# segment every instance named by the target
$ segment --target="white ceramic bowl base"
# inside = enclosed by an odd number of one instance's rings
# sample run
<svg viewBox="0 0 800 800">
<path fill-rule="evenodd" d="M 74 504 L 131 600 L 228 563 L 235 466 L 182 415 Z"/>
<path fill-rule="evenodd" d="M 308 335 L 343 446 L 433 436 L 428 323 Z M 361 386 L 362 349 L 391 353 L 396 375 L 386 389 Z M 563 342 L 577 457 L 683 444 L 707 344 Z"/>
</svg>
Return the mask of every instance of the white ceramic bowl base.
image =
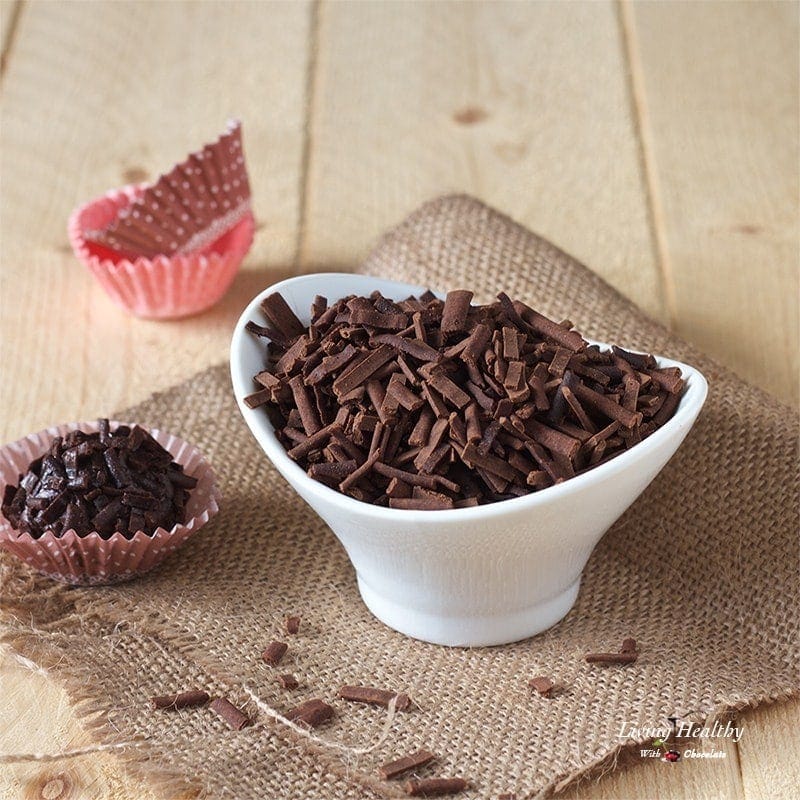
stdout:
<svg viewBox="0 0 800 800">
<path fill-rule="evenodd" d="M 376 289 L 393 300 L 421 293 L 426 288 L 366 276 L 328 273 L 291 278 L 266 289 L 247 306 L 235 328 L 231 349 L 231 369 L 234 392 L 242 414 L 251 431 L 277 469 L 336 534 L 354 565 L 362 598 L 374 615 L 391 627 L 414 638 L 450 646 L 493 646 L 533 636 L 558 622 L 571 609 L 577 597 L 582 571 L 596 543 L 656 476 L 684 440 L 704 403 L 708 387 L 701 373 L 685 364 L 658 356 L 660 366 L 679 366 L 686 378 L 686 387 L 673 419 L 641 443 L 607 463 L 563 483 L 520 498 L 472 508 L 437 511 L 396 510 L 357 501 L 312 479 L 288 457 L 276 436 L 263 408 L 248 409 L 242 398 L 256 390 L 252 376 L 263 368 L 264 344 L 244 330 L 248 320 L 263 321 L 260 303 L 269 293 L 280 292 L 304 324 L 309 322 L 311 302 L 317 293 L 333 301 L 350 294 L 367 295 Z"/>
</svg>

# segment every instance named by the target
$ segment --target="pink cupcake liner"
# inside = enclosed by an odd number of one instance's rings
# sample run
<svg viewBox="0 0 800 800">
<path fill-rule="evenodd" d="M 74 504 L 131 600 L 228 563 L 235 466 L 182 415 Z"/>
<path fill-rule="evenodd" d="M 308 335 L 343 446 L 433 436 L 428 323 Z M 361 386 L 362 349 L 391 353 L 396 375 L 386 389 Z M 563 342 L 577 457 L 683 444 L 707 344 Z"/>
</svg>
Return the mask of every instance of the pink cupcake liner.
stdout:
<svg viewBox="0 0 800 800">
<path fill-rule="evenodd" d="M 112 190 L 73 211 L 68 222 L 68 234 L 74 254 L 91 272 L 109 296 L 118 306 L 139 317 L 154 319 L 173 319 L 196 314 L 209 308 L 220 300 L 232 283 L 242 261 L 252 245 L 255 227 L 253 215 L 249 210 L 234 226 L 206 247 L 196 252 L 151 258 L 139 257 L 133 260 L 86 239 L 85 232 L 101 229 L 111 222 L 120 210 L 128 206 L 145 191 L 143 185 Z"/>
<path fill-rule="evenodd" d="M 140 531 L 128 540 L 119 532 L 104 540 L 96 531 L 80 537 L 73 529 L 60 536 L 48 532 L 37 539 L 26 533 L 18 531 L 0 513 L 0 545 L 44 575 L 52 579 L 75 585 L 101 585 L 126 581 L 148 572 L 179 547 L 218 512 L 221 497 L 216 485 L 216 477 L 210 464 L 196 447 L 173 435 L 156 429 L 148 431 L 184 468 L 186 473 L 198 478 L 198 485 L 191 491 L 186 508 L 187 521 L 168 530 L 159 527 L 151 536 Z M 97 422 L 76 422 L 50 428 L 28 436 L 0 448 L 0 495 L 8 484 L 16 484 L 31 462 L 46 452 L 54 439 L 77 429 L 89 433 L 98 431 Z M 112 422 L 112 429 L 121 424 L 133 424 Z"/>
</svg>

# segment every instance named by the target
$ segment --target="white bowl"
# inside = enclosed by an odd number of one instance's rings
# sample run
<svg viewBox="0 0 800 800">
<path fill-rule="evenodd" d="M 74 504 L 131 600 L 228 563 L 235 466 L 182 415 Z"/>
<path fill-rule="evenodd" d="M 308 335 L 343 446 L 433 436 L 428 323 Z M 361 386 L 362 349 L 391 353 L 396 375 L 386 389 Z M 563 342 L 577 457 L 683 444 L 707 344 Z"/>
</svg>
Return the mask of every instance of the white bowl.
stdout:
<svg viewBox="0 0 800 800">
<path fill-rule="evenodd" d="M 494 646 L 526 638 L 547 629 L 565 616 L 577 598 L 582 570 L 599 539 L 651 482 L 683 442 L 704 403 L 708 386 L 702 374 L 691 366 L 658 356 L 659 367 L 679 366 L 687 382 L 675 415 L 644 441 L 606 463 L 562 483 L 519 498 L 471 508 L 429 511 L 389 509 L 352 499 L 315 480 L 287 456 L 263 408 L 248 409 L 243 398 L 255 390 L 253 376 L 263 368 L 264 345 L 244 329 L 248 321 L 264 322 L 259 303 L 268 295 L 279 291 L 302 322 L 309 323 L 311 302 L 317 293 L 333 301 L 350 294 L 367 295 L 376 289 L 393 300 L 424 292 L 425 288 L 363 275 L 326 273 L 291 278 L 265 289 L 247 306 L 236 325 L 231 346 L 231 372 L 234 391 L 241 413 L 259 444 L 286 480 L 332 529 L 345 548 L 356 571 L 360 595 L 373 614 L 390 627 L 420 640 L 451 646 Z"/>
</svg>

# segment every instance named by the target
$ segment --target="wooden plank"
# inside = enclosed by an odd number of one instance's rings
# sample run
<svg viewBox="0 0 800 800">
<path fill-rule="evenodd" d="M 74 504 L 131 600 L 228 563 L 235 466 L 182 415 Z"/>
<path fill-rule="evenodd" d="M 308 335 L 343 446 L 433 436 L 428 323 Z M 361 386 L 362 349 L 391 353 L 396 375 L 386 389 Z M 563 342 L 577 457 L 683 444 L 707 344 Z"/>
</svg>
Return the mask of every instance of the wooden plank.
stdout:
<svg viewBox="0 0 800 800">
<path fill-rule="evenodd" d="M 774 798 L 780 800 L 796 798 L 800 781 L 800 745 L 797 734 L 800 729 L 800 698 L 789 702 L 775 704 L 741 714 L 739 718 L 744 728 L 743 736 L 738 746 L 745 796 L 750 800 L 758 800 L 762 798 Z"/>
<path fill-rule="evenodd" d="M 0 0 L 0 63 L 4 68 L 6 61 L 6 54 L 12 41 L 15 25 L 22 6 L 22 0 Z"/>
<path fill-rule="evenodd" d="M 310 15 L 309 3 L 260 4 L 236 3 L 36 3 L 25 7 L 4 79 L 2 140 L 2 222 L 3 264 L 0 287 L 4 300 L 1 331 L 4 344 L 0 398 L 0 439 L 7 441 L 48 424 L 105 413 L 188 376 L 201 367 L 226 358 L 232 326 L 245 303 L 295 261 Z M 220 132 L 229 116 L 245 117 L 244 135 L 257 215 L 262 227 L 243 271 L 222 303 L 199 317 L 174 324 L 134 320 L 112 305 L 70 251 L 65 228 L 72 207 L 114 186 L 156 175 Z"/>
<path fill-rule="evenodd" d="M 85 747 L 90 744 L 90 738 L 77 721 L 65 693 L 56 682 L 40 672 L 33 672 L 17 663 L 11 654 L 0 650 L 0 685 L 3 691 L 0 706 L 0 753 L 52 753 Z M 87 800 L 157 800 L 157 796 L 144 784 L 127 778 L 112 753 L 95 753 L 91 755 L 47 763 L 23 763 L 0 765 L 0 796 L 30 798 L 79 798 Z"/>
<path fill-rule="evenodd" d="M 718 758 L 686 758 L 675 764 L 655 759 L 646 758 L 637 763 L 635 754 L 625 759 L 626 768 L 608 773 L 599 779 L 585 782 L 559 796 L 561 800 L 619 800 L 623 798 L 646 798 L 654 800 L 743 800 L 745 796 L 742 789 L 736 745 L 728 740 L 699 740 L 689 746 L 698 753 L 724 752 L 726 756 Z"/>
<path fill-rule="evenodd" d="M 784 400 L 796 404 L 800 398 L 798 336 L 798 249 L 800 245 L 800 209 L 798 205 L 798 19 L 796 3 L 701 3 L 663 2 L 624 5 L 634 70 L 640 69 L 644 92 L 639 109 L 645 142 L 650 142 L 649 167 L 652 189 L 657 197 L 656 214 L 676 329 L 682 334 L 750 380 L 768 388 Z"/>
<path fill-rule="evenodd" d="M 69 416 L 88 416 L 144 395 L 149 379 L 164 385 L 224 353 L 229 328 L 242 303 L 294 259 L 301 141 L 303 80 L 298 63 L 307 57 L 308 15 L 272 5 L 267 15 L 243 4 L 197 8 L 165 4 L 148 7 L 149 19 L 137 8 L 110 4 L 47 6 L 39 2 L 26 11 L 19 29 L 32 31 L 15 52 L 6 79 L 3 135 L 3 289 L 13 291 L 18 309 L 5 302 L 3 323 L 4 361 L 0 405 L 4 440 Z M 343 26 L 360 50 L 337 55 L 338 76 L 320 70 L 312 133 L 318 135 L 330 98 L 320 96 L 321 86 L 336 93 L 347 129 L 337 141 L 312 143 L 304 265 L 350 262 L 363 253 L 373 236 L 417 202 L 440 190 L 474 190 L 574 251 L 655 312 L 661 312 L 643 195 L 606 163 L 608 157 L 578 124 L 590 111 L 602 117 L 595 129 L 619 144 L 619 119 L 604 118 L 598 105 L 624 106 L 623 61 L 600 47 L 613 38 L 607 14 L 571 3 L 569 15 L 539 3 L 524 17 L 512 7 L 493 3 L 500 20 L 493 24 L 483 9 L 470 9 L 471 24 L 417 5 L 434 32 L 418 31 L 401 5 L 390 20 L 375 6 L 365 6 L 365 21 L 383 21 L 376 29 L 357 31 L 357 20 Z M 125 170 L 164 167 L 219 128 L 217 112 L 234 113 L 233 100 L 256 96 L 260 119 L 247 118 L 247 149 L 252 173 L 259 155 L 256 204 L 268 212 L 265 231 L 234 291 L 240 294 L 200 320 L 168 324 L 133 322 L 113 310 L 63 249 L 65 216 L 74 203 L 123 180 Z M 0 734 L 0 751 L 50 749 L 82 741 L 74 715 L 54 686 L 15 667 L 1 666 L 0 681 L 8 708 L 52 709 L 40 728 L 27 725 L 28 740 L 9 742 Z M 658 762 L 610 777 L 579 797 L 726 797 L 734 778 L 689 778 Z M 85 796 L 121 799 L 145 796 L 142 787 L 123 783 L 110 755 L 50 766 L 52 774 L 85 775 Z M 794 719 L 769 720 L 763 724 L 766 757 L 756 736 L 748 759 L 775 759 L 747 797 L 765 797 L 760 787 L 771 786 Z M 137 85 L 108 55 L 116 51 L 129 60 L 137 54 L 126 33 L 137 25 L 160 56 L 156 65 L 137 64 Z M 338 6 L 322 8 L 320 62 L 347 45 L 331 41 L 330 15 L 343 13 Z M 611 227 L 592 209 L 592 191 L 602 209 L 619 202 Z M 606 185 L 582 185 L 579 173 L 595 170 L 601 163 Z M 355 84 L 366 106 L 343 100 L 341 82 Z M 627 145 L 620 149 L 623 173 L 640 181 Z M 28 342 L 7 335 L 18 328 L 22 315 L 36 333 Z M 160 70 L 169 47 L 176 47 L 184 66 Z M 569 185 L 547 203 L 531 187 L 557 188 L 561 179 Z M 45 364 L 77 364 L 75 373 L 41 374 Z M 179 112 L 172 101 L 179 88 L 193 100 Z M 624 238 L 625 214 L 638 203 L 629 239 Z M 142 367 L 155 353 L 159 359 L 158 378 Z M 580 89 L 596 82 L 595 98 L 581 99 Z M 481 114 L 463 112 L 480 107 L 490 112 L 489 118 L 465 124 Z M 149 131 L 154 119 L 161 126 L 159 145 Z M 220 48 L 236 34 L 236 54 Z M 478 59 L 478 66 L 466 80 L 462 68 Z M 389 73 L 395 94 L 383 98 Z M 109 45 L 88 52 L 89 40 Z M 372 122 L 372 111 L 381 111 L 384 123 Z M 387 45 L 387 74 L 379 45 Z M 92 773 L 93 764 L 107 761 L 111 765 Z M 393 47 L 397 29 L 407 38 Z M 199 85 L 189 85 L 194 64 Z M 430 134 L 430 150 L 419 144 Z M 644 265 L 644 278 L 633 268 Z"/>
<path fill-rule="evenodd" d="M 669 763 L 657 758 L 641 757 L 639 750 L 628 751 L 620 757 L 616 772 L 611 766 L 606 773 L 582 782 L 559 796 L 565 800 L 618 800 L 622 798 L 650 798 L 662 800 L 744 800 L 745 796 L 741 780 L 737 745 L 729 739 L 717 739 L 711 740 L 695 739 L 680 741 L 677 748 L 685 756 L 677 763 Z M 666 720 L 655 720 L 653 725 L 668 724 Z M 692 756 L 685 755 L 690 750 L 694 752 Z"/>
<path fill-rule="evenodd" d="M 3 306 L 0 333 L 3 349 L 0 386 L 0 437 L 4 442 L 54 422 L 93 416 L 134 401 L 226 356 L 231 327 L 245 302 L 295 260 L 305 107 L 304 102 L 309 36 L 310 4 L 273 4 L 267 13 L 259 4 L 81 4 L 35 3 L 24 7 L 3 80 L 3 123 L 0 142 L 3 183 L 0 212 L 3 259 L 0 284 Z M 263 228 L 241 273 L 223 303 L 199 318 L 176 323 L 153 323 L 133 319 L 113 307 L 70 253 L 64 229 L 71 207 L 113 186 L 155 175 L 220 131 L 229 115 L 242 115 L 256 211 Z M 0 752 L 50 752 L 83 746 L 87 739 L 62 690 L 53 681 L 6 662 L 0 668 L 2 695 L 0 727 Z M 62 762 L 0 766 L 0 784 L 18 796 L 78 796 L 92 800 L 148 800 L 153 794 L 125 776 L 113 754 L 99 754 Z"/>
<path fill-rule="evenodd" d="M 418 204 L 444 192 L 467 191 L 477 195 L 576 254 L 657 317 L 663 313 L 619 25 L 612 3 L 416 3 L 331 3 L 322 5 L 319 18 L 319 43 L 312 118 L 306 220 L 301 258 L 304 267 L 315 265 L 347 266 L 364 256 L 378 235 Z"/>
</svg>

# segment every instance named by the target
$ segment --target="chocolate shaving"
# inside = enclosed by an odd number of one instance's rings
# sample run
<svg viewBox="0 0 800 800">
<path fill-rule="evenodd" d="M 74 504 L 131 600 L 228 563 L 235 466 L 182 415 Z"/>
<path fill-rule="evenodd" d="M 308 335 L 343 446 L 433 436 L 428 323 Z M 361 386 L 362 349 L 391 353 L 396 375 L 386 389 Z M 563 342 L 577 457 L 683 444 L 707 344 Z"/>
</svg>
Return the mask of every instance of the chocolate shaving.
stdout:
<svg viewBox="0 0 800 800">
<path fill-rule="evenodd" d="M 470 397 L 452 381 L 444 375 L 440 373 L 432 375 L 428 383 L 435 389 L 448 401 L 457 408 L 462 408 L 470 402 Z"/>
<path fill-rule="evenodd" d="M 474 443 L 468 443 L 461 453 L 461 459 L 467 466 L 475 468 L 480 467 L 487 471 L 504 478 L 509 481 L 515 481 L 519 476 L 518 472 L 501 459 L 486 453 L 481 453 Z"/>
<path fill-rule="evenodd" d="M 298 688 L 299 684 L 296 678 L 292 674 L 288 673 L 286 674 L 281 674 L 277 676 L 277 680 L 281 687 L 288 690 L 293 690 Z"/>
<path fill-rule="evenodd" d="M 333 382 L 333 391 L 340 397 L 351 391 L 362 383 L 395 355 L 390 346 L 383 345 L 373 351 L 357 364 L 347 370 Z"/>
<path fill-rule="evenodd" d="M 467 318 L 473 293 L 466 290 L 454 290 L 447 293 L 441 320 L 441 331 L 446 338 L 458 333 L 465 332 Z"/>
<path fill-rule="evenodd" d="M 299 632 L 301 617 L 299 616 L 287 616 L 285 620 L 285 627 L 288 634 L 295 635 Z"/>
<path fill-rule="evenodd" d="M 291 309 L 280 293 L 273 293 L 262 301 L 260 308 L 269 322 L 285 339 L 291 339 L 304 333 L 306 328 Z"/>
<path fill-rule="evenodd" d="M 591 653 L 586 654 L 585 658 L 588 663 L 611 664 L 626 664 L 635 662 L 638 657 L 638 653 L 634 651 L 626 651 L 618 653 L 607 653 L 603 652 Z"/>
<path fill-rule="evenodd" d="M 152 697 L 150 700 L 153 709 L 170 710 L 176 710 L 189 707 L 193 707 L 207 704 L 211 696 L 207 692 L 200 690 L 192 690 L 170 695 Z"/>
<path fill-rule="evenodd" d="M 276 666 L 282 659 L 288 649 L 288 645 L 282 642 L 276 641 L 272 641 L 265 649 L 262 653 L 262 660 L 270 666 Z"/>
<path fill-rule="evenodd" d="M 246 714 L 236 707 L 225 698 L 215 698 L 208 707 L 227 723 L 230 728 L 237 731 L 252 724 L 252 721 Z"/>
<path fill-rule="evenodd" d="M 311 699 L 286 712 L 285 717 L 290 721 L 312 728 L 316 727 L 331 719 L 334 715 L 334 709 L 329 705 L 320 699 Z"/>
<path fill-rule="evenodd" d="M 390 780 L 400 776 L 410 771 L 424 766 L 435 760 L 436 756 L 431 752 L 424 750 L 420 750 L 416 752 L 385 764 L 378 769 L 378 773 L 383 780 Z"/>
<path fill-rule="evenodd" d="M 550 696 L 555 686 L 554 682 L 548 677 L 544 676 L 538 676 L 528 681 L 529 687 L 545 698 Z"/>
<path fill-rule="evenodd" d="M 408 695 L 404 693 L 398 693 L 386 690 L 363 686 L 345 685 L 340 688 L 339 693 L 339 697 L 345 700 L 380 706 L 387 708 L 392 700 L 396 699 L 395 708 L 400 711 L 408 709 L 411 705 L 411 701 Z"/>
<path fill-rule="evenodd" d="M 387 393 L 393 396 L 397 402 L 409 411 L 415 411 L 425 404 L 425 400 L 412 392 L 404 385 L 398 381 L 390 381 Z"/>
<path fill-rule="evenodd" d="M 461 778 L 427 778 L 427 779 L 408 780 L 404 785 L 404 790 L 408 796 L 419 797 L 428 797 L 450 795 L 456 794 L 465 790 L 469 785 L 467 781 Z"/>
<path fill-rule="evenodd" d="M 576 383 L 572 389 L 578 399 L 583 401 L 589 406 L 595 409 L 608 418 L 617 421 L 626 428 L 631 428 L 641 423 L 643 415 L 630 411 L 612 400 L 607 396 L 598 393 L 581 383 Z"/>
</svg>

